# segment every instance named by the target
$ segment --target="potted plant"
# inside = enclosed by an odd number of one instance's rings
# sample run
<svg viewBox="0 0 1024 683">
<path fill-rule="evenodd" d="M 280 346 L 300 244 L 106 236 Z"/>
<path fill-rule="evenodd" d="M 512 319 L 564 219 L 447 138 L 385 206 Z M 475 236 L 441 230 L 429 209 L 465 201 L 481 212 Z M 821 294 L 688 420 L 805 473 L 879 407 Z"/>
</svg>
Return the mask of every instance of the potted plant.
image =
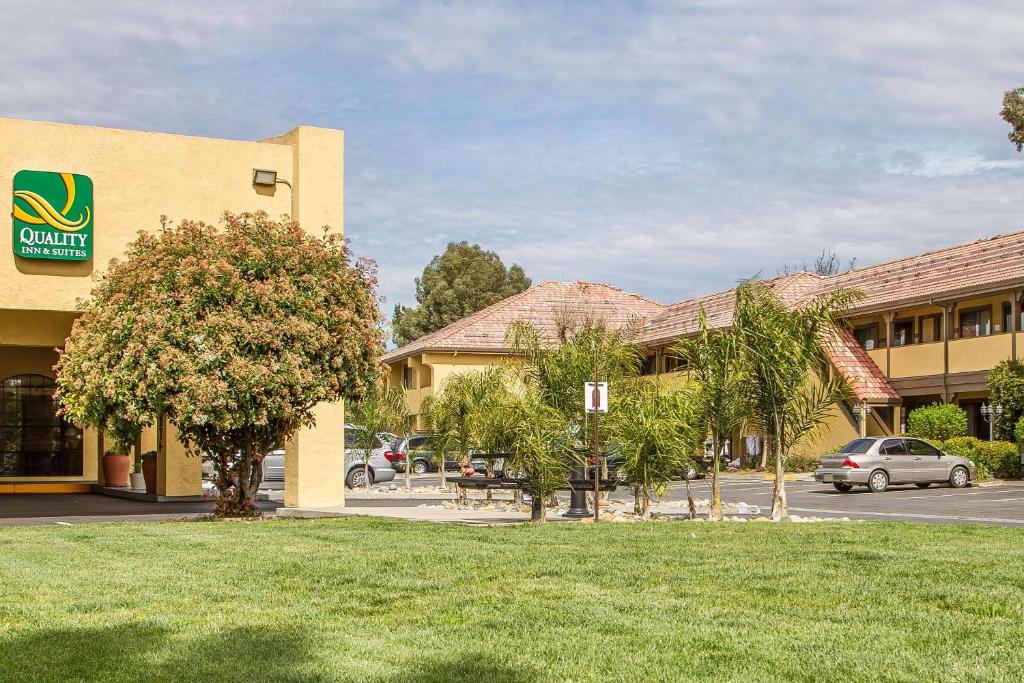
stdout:
<svg viewBox="0 0 1024 683">
<path fill-rule="evenodd" d="M 130 475 L 131 487 L 134 491 L 142 491 L 146 490 L 146 483 L 142 468 L 143 467 L 143 463 L 142 459 L 135 459 L 132 471 Z"/>
<path fill-rule="evenodd" d="M 101 461 L 105 485 L 111 487 L 121 487 L 126 488 L 130 486 L 130 480 L 129 475 L 132 469 L 132 460 L 129 454 L 140 433 L 140 428 L 134 424 L 124 420 L 115 419 L 108 422 L 106 431 L 112 442 L 112 447 L 106 451 Z"/>
<path fill-rule="evenodd" d="M 115 438 L 115 446 L 107 451 L 102 458 L 102 467 L 105 485 L 111 487 L 126 487 L 130 486 L 129 475 L 132 466 L 130 457 L 127 453 L 129 449 L 124 441 Z"/>
<path fill-rule="evenodd" d="M 157 450 L 151 450 L 142 454 L 142 463 L 141 467 L 144 478 L 146 492 L 152 494 L 156 493 L 157 485 Z"/>
</svg>

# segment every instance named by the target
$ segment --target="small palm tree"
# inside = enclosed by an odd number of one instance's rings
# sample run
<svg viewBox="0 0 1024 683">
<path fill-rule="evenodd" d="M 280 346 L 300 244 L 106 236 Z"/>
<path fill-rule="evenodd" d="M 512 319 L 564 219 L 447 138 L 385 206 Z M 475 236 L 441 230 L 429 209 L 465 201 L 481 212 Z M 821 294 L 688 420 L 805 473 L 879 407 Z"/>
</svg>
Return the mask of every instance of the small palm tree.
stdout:
<svg viewBox="0 0 1024 683">
<path fill-rule="evenodd" d="M 690 379 L 692 389 L 690 395 L 704 438 L 711 437 L 713 452 L 711 488 L 712 492 L 709 519 L 720 521 L 723 517 L 720 487 L 721 453 L 727 440 L 741 428 L 748 413 L 749 406 L 745 392 L 745 373 L 742 361 L 739 333 L 732 329 L 709 330 L 706 311 L 701 307 L 699 314 L 699 333 L 694 337 L 682 340 L 673 349 L 674 353 L 685 361 L 680 371 Z"/>
<path fill-rule="evenodd" d="M 423 402 L 422 412 L 426 425 L 434 434 L 432 445 L 437 456 L 440 460 L 441 485 L 447 490 L 447 484 L 444 465 L 449 456 L 456 456 L 462 468 L 468 467 L 471 451 L 479 447 L 489 432 L 489 422 L 494 416 L 493 406 L 503 401 L 508 392 L 506 371 L 503 366 L 492 366 L 483 369 L 452 375 L 445 380 L 438 393 Z"/>
<path fill-rule="evenodd" d="M 502 408 L 509 435 L 509 459 L 505 468 L 521 473 L 529 488 L 532 497 L 531 520 L 540 523 L 546 522 L 546 500 L 566 484 L 568 469 L 575 451 L 572 437 L 566 433 L 564 426 L 564 415 L 544 402 L 536 391 L 531 390 L 521 393 L 508 395 L 508 401 Z"/>
<path fill-rule="evenodd" d="M 634 492 L 634 513 L 645 519 L 650 518 L 650 500 L 656 495 L 661 495 L 666 485 L 680 469 L 686 457 L 688 437 L 692 429 L 689 425 L 681 424 L 679 419 L 686 419 L 687 413 L 677 409 L 679 400 L 675 394 L 663 394 L 659 384 L 643 381 L 638 381 L 621 387 L 609 413 L 608 427 L 609 437 L 616 445 L 623 460 L 619 472 Z"/>
<path fill-rule="evenodd" d="M 753 419 L 765 432 L 775 463 L 775 479 L 771 519 L 782 520 L 788 513 L 784 484 L 785 463 L 791 448 L 820 427 L 828 417 L 835 405 L 848 397 L 848 388 L 825 354 L 823 343 L 841 323 L 840 318 L 861 294 L 855 290 L 841 290 L 815 298 L 809 304 L 790 310 L 764 282 L 753 279 L 742 283 L 737 291 L 734 325 L 740 340 L 742 358 L 746 373 L 745 390 Z"/>
<path fill-rule="evenodd" d="M 369 470 L 369 462 L 372 451 L 378 447 L 378 435 L 385 432 L 398 433 L 404 430 L 408 423 L 410 415 L 403 391 L 395 387 L 386 386 L 378 382 L 361 402 L 347 405 L 346 411 L 350 416 L 350 420 L 364 428 L 354 432 L 355 443 L 351 445 L 362 452 L 364 473 L 364 487 L 369 489 L 371 481 Z"/>
</svg>

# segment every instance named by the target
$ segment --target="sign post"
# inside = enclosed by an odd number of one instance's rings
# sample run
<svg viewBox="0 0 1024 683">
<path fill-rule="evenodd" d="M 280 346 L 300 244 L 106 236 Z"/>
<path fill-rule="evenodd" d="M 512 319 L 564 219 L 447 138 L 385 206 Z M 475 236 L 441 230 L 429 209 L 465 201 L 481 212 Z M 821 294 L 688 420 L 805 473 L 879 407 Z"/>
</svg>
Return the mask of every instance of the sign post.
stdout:
<svg viewBox="0 0 1024 683">
<path fill-rule="evenodd" d="M 595 522 L 599 521 L 600 489 L 600 447 L 599 430 L 601 413 L 607 413 L 608 407 L 608 386 L 606 382 L 599 382 L 596 368 L 594 382 L 585 383 L 585 410 L 594 414 L 593 454 L 594 466 L 593 466 L 594 518 Z"/>
</svg>

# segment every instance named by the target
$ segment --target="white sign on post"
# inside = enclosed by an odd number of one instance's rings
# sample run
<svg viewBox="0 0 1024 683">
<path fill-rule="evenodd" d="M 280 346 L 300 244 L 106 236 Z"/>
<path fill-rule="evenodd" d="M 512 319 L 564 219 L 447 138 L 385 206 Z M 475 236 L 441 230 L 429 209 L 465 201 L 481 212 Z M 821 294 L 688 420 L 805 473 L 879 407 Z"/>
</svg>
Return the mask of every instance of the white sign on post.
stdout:
<svg viewBox="0 0 1024 683">
<path fill-rule="evenodd" d="M 608 413 L 608 386 L 606 382 L 595 383 L 593 382 L 587 382 L 584 389 L 585 407 L 586 412 L 592 413 L 595 412 Z"/>
</svg>

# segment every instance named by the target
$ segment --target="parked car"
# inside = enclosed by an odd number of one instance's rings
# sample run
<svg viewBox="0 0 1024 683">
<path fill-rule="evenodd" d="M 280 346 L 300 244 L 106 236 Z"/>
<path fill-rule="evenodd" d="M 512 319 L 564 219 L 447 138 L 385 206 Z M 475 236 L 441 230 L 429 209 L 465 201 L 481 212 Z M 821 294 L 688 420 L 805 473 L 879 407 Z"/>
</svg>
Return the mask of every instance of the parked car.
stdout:
<svg viewBox="0 0 1024 683">
<path fill-rule="evenodd" d="M 432 445 L 434 435 L 416 435 L 397 438 L 393 441 L 390 450 L 384 454 L 394 463 L 396 471 L 404 472 L 407 461 L 411 459 L 413 473 L 420 474 L 438 471 L 438 460 Z M 476 472 L 485 472 L 487 468 L 486 461 L 471 458 L 471 464 Z M 444 465 L 446 471 L 459 471 L 460 461 L 455 459 L 446 459 Z M 500 476 L 503 462 L 500 460 L 495 463 L 495 474 Z"/>
<path fill-rule="evenodd" d="M 351 489 L 365 486 L 365 471 L 364 464 L 366 460 L 362 449 L 352 448 L 361 436 L 356 430 L 361 430 L 365 434 L 365 429 L 356 425 L 345 425 L 345 485 Z M 370 483 L 383 483 L 395 479 L 396 472 L 387 456 L 390 451 L 385 447 L 387 437 L 394 435 L 382 434 L 375 437 L 373 449 L 370 453 L 369 464 Z M 284 481 L 285 473 L 285 449 L 277 449 L 265 456 L 263 482 L 277 482 Z"/>
<path fill-rule="evenodd" d="M 856 439 L 847 444 L 837 453 L 823 456 L 814 474 L 815 481 L 830 483 L 841 492 L 847 492 L 857 485 L 863 485 L 873 492 L 884 492 L 890 484 L 914 484 L 923 489 L 934 483 L 947 483 L 956 488 L 964 487 L 977 477 L 976 465 L 969 459 L 945 453 L 933 445 L 921 439 L 900 437 L 869 437 Z"/>
</svg>

